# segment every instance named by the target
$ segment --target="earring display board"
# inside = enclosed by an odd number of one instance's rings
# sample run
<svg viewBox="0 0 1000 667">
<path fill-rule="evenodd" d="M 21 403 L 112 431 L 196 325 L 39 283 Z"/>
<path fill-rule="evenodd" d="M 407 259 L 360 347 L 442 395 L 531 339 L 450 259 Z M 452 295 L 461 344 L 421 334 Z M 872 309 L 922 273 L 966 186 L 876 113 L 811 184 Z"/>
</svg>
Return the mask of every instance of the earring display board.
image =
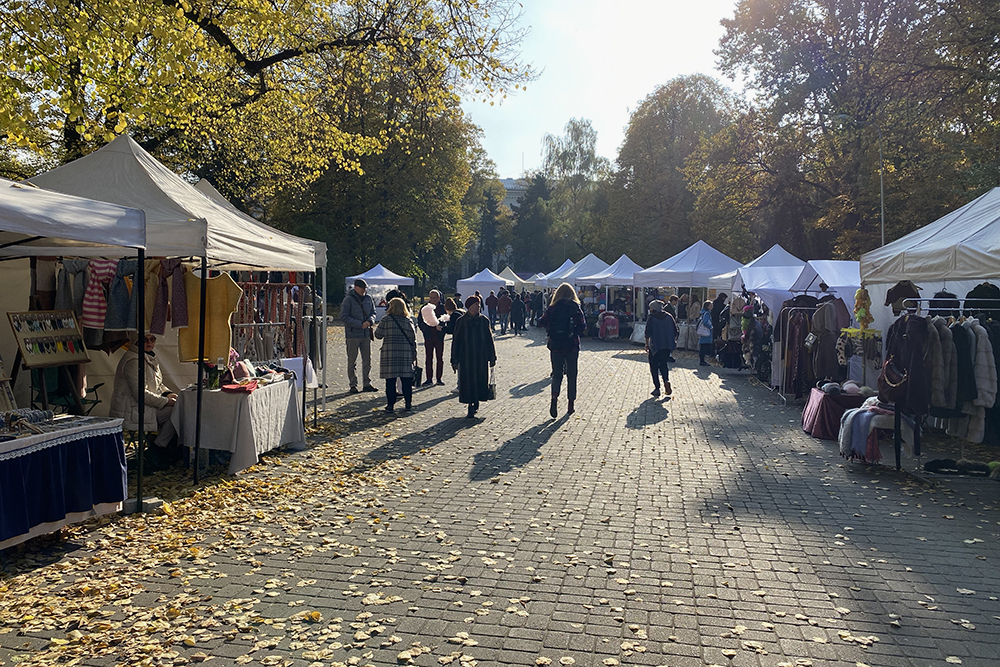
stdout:
<svg viewBox="0 0 1000 667">
<path fill-rule="evenodd" d="M 45 311 L 9 312 L 8 316 L 25 368 L 40 368 L 89 362 L 89 357 L 83 342 L 82 332 L 72 310 L 63 311 Z"/>
</svg>

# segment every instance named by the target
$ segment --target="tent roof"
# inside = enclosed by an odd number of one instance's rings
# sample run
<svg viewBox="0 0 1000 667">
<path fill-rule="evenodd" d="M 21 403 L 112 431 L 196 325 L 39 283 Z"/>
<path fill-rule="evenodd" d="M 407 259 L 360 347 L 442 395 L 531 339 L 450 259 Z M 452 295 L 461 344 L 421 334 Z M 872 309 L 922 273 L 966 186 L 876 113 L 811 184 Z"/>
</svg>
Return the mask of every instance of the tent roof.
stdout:
<svg viewBox="0 0 1000 667">
<path fill-rule="evenodd" d="M 860 286 L 860 263 L 856 261 L 810 260 L 806 264 L 795 283 L 790 288 L 791 292 L 817 291 L 819 283 L 824 283 L 832 289 L 837 290 L 841 288 L 857 290 Z"/>
<path fill-rule="evenodd" d="M 754 292 L 765 289 L 788 291 L 797 279 L 806 263 L 787 252 L 779 245 L 775 243 L 769 250 L 736 271 L 732 286 L 733 292 L 738 292 L 744 289 Z"/>
<path fill-rule="evenodd" d="M 552 282 L 558 283 L 568 272 L 572 270 L 575 265 L 571 260 L 567 259 L 557 269 L 536 279 L 535 282 L 536 286 L 549 287 Z"/>
<path fill-rule="evenodd" d="M 891 284 L 901 280 L 934 281 L 981 280 L 1000 277 L 1000 188 L 994 188 L 978 198 L 933 222 L 887 245 L 862 255 L 860 262 L 860 274 L 864 284 L 883 283 Z"/>
<path fill-rule="evenodd" d="M 327 248 L 326 243 L 296 236 L 274 228 L 246 214 L 224 197 L 213 185 L 208 179 L 202 178 L 193 186 L 204 195 L 228 208 L 248 221 L 263 227 L 270 233 L 274 233 L 291 241 L 305 243 L 313 248 L 315 255 L 316 268 L 327 268 Z"/>
<path fill-rule="evenodd" d="M 701 240 L 699 240 L 683 251 L 646 270 L 637 272 L 634 276 L 634 285 L 642 287 L 706 287 L 712 277 L 737 269 L 741 265 L 738 261 L 730 258 Z"/>
<path fill-rule="evenodd" d="M 513 282 L 499 276 L 487 268 L 474 275 L 457 281 L 456 288 L 458 292 L 466 297 L 473 294 L 477 290 L 486 295 L 491 290 L 498 291 L 502 288 L 509 285 L 513 285 Z"/>
<path fill-rule="evenodd" d="M 596 284 L 619 285 L 633 285 L 633 274 L 644 269 L 633 261 L 626 255 L 624 254 L 604 271 L 596 274 L 579 278 L 577 282 Z"/>
<path fill-rule="evenodd" d="M 98 253 L 103 255 L 118 254 L 117 249 L 109 253 L 113 247 L 145 248 L 146 225 L 143 211 L 43 190 L 28 184 L 20 184 L 0 178 L 0 247 L 0 254 L 9 256 L 62 254 L 70 248 L 74 254 Z"/>
<path fill-rule="evenodd" d="M 383 267 L 380 263 L 362 274 L 347 277 L 346 280 L 349 284 L 358 278 L 364 279 L 369 285 L 414 285 L 414 279 L 396 274 Z"/>
<path fill-rule="evenodd" d="M 745 267 L 764 266 L 801 266 L 805 263 L 793 255 L 786 250 L 779 244 L 775 244 L 761 255 L 745 265 Z"/>
<path fill-rule="evenodd" d="M 521 278 L 508 266 L 497 276 L 512 282 L 513 286 L 518 287 L 527 286 L 533 284 L 533 280 L 526 280 Z"/>
<path fill-rule="evenodd" d="M 588 281 L 581 281 L 580 279 L 586 277 L 605 271 L 609 268 L 609 265 L 592 253 L 590 253 L 575 264 L 571 270 L 561 277 L 561 282 L 566 282 L 573 285 L 584 284 L 593 284 Z"/>
<path fill-rule="evenodd" d="M 62 193 L 88 197 L 144 210 L 147 224 L 147 253 L 152 256 L 203 256 L 228 268 L 240 268 L 313 271 L 316 265 L 313 249 L 300 243 L 291 243 L 273 230 L 254 224 L 236 214 L 229 208 L 205 196 L 154 158 L 127 135 L 123 135 L 95 152 L 30 179 L 31 183 Z"/>
</svg>

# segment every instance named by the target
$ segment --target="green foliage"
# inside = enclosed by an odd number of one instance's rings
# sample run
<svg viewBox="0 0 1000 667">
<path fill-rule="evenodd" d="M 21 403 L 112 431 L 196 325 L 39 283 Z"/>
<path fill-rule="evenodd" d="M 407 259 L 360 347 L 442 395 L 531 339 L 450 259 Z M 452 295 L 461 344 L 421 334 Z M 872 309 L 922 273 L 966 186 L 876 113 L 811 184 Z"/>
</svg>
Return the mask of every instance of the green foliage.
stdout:
<svg viewBox="0 0 1000 667">
<path fill-rule="evenodd" d="M 563 251 L 558 246 L 554 247 L 552 240 L 552 230 L 555 222 L 550 203 L 552 189 L 544 175 L 539 173 L 531 177 L 529 183 L 514 212 L 515 225 L 512 242 L 514 254 L 513 262 L 521 271 L 534 273 L 553 270 L 556 266 L 557 251 Z"/>
</svg>

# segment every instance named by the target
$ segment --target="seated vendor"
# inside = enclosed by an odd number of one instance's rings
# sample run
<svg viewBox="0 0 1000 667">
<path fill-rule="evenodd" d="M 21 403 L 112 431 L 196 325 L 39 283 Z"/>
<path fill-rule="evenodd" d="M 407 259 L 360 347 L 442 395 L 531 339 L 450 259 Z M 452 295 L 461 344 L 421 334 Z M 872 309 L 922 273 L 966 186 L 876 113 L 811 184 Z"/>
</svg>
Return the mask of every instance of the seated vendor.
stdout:
<svg viewBox="0 0 1000 667">
<path fill-rule="evenodd" d="M 164 447 L 170 445 L 176 433 L 170 421 L 170 416 L 177 399 L 177 394 L 173 392 L 164 384 L 159 364 L 154 351 L 156 336 L 148 333 L 145 337 L 143 358 L 145 362 L 145 407 L 143 432 L 159 432 L 154 444 Z M 124 419 L 123 430 L 139 431 L 139 358 L 137 335 L 130 331 L 128 348 L 119 363 L 116 371 L 110 409 L 110 416 Z"/>
</svg>

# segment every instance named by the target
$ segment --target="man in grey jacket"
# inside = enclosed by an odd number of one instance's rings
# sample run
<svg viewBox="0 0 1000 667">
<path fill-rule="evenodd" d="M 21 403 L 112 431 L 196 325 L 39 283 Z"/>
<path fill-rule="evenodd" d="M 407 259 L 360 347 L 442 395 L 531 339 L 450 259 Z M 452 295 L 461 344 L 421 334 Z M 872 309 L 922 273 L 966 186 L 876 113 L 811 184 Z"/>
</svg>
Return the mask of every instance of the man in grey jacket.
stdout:
<svg viewBox="0 0 1000 667">
<path fill-rule="evenodd" d="M 371 392 L 379 391 L 371 384 L 371 342 L 373 327 L 375 323 L 375 305 L 373 299 L 366 294 L 368 284 L 362 279 L 358 278 L 354 282 L 353 288 L 346 296 L 341 305 L 341 318 L 345 325 L 345 334 L 348 362 L 348 375 L 351 394 L 359 393 L 356 369 L 357 356 L 360 350 L 362 361 L 363 390 Z"/>
</svg>

